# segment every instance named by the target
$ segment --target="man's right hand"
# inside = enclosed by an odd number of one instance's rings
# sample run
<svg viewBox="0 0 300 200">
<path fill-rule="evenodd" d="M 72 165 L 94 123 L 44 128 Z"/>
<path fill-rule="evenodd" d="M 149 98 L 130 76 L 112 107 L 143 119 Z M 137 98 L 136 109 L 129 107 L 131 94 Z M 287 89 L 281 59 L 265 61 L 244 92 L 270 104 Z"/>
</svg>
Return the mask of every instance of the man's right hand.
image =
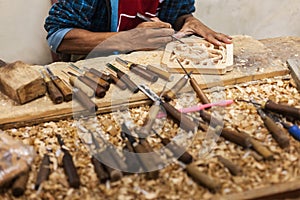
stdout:
<svg viewBox="0 0 300 200">
<path fill-rule="evenodd" d="M 127 53 L 132 51 L 141 50 L 152 50 L 160 48 L 164 46 L 168 43 L 172 41 L 172 35 L 174 34 L 174 30 L 169 28 L 136 28 L 126 31 L 120 32 L 108 38 L 99 44 L 94 50 L 99 53 L 103 52 L 110 53 L 106 51 L 118 51 L 122 53 Z"/>
</svg>

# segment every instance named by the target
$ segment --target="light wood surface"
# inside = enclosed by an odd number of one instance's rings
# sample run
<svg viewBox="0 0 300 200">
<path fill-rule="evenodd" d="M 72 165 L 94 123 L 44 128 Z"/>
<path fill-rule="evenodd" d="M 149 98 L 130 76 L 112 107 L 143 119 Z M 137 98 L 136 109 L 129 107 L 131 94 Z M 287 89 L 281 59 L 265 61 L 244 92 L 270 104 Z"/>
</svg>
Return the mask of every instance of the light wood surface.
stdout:
<svg viewBox="0 0 300 200">
<path fill-rule="evenodd" d="M 256 80 L 268 77 L 280 76 L 289 73 L 286 63 L 277 58 L 273 58 L 269 55 L 273 52 L 260 42 L 248 36 L 235 36 L 233 41 L 234 49 L 234 63 L 233 70 L 223 75 L 200 75 L 194 74 L 193 76 L 198 82 L 202 89 L 216 86 L 221 87 L 228 85 Z M 2 112 L 0 114 L 0 128 L 3 129 L 35 124 L 51 120 L 55 121 L 58 120 L 72 117 L 84 111 L 83 107 L 75 101 L 54 105 L 47 95 L 23 105 L 17 105 L 4 95 L 0 93 L 0 107 Z M 130 107 L 144 105 L 151 102 L 143 93 L 132 94 L 127 90 L 123 91 L 112 85 L 111 86 L 105 97 L 100 99 L 93 99 L 97 104 L 99 108 L 97 114 L 109 112 L 120 108 L 124 109 Z M 130 61 L 145 65 L 149 64 L 160 67 L 163 51 L 146 51 L 144 52 L 136 52 L 126 55 L 118 55 L 121 57 Z M 101 57 L 82 60 L 74 64 L 81 68 L 85 67 L 89 68 L 93 67 L 99 70 L 106 69 L 105 65 L 108 61 L 127 73 L 128 70 L 115 62 L 115 56 Z M 165 81 L 161 79 L 154 83 L 150 83 L 137 76 L 129 71 L 130 78 L 137 84 L 145 83 L 156 92 L 159 93 L 165 84 Z M 73 71 L 68 67 L 69 63 L 60 62 L 50 64 L 49 66 L 54 73 L 63 79 L 68 80 L 68 77 L 61 71 Z M 182 77 L 182 74 L 173 74 L 174 80 L 167 84 L 167 88 L 171 88 L 176 81 Z M 189 85 L 185 85 L 184 91 L 191 90 Z M 34 67 L 39 68 L 42 66 L 35 66 Z"/>
</svg>

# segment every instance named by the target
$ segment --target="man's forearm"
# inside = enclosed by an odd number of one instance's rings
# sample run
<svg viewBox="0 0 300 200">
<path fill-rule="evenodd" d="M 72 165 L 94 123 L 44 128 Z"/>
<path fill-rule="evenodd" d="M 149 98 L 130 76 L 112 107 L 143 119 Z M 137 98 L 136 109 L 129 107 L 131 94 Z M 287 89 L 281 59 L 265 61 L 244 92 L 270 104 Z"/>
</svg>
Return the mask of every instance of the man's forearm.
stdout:
<svg viewBox="0 0 300 200">
<path fill-rule="evenodd" d="M 58 48 L 57 51 L 61 53 L 74 54 L 87 54 L 92 51 L 95 47 L 108 38 L 118 33 L 114 32 L 91 32 L 86 30 L 80 29 L 73 29 L 67 33 Z"/>
</svg>

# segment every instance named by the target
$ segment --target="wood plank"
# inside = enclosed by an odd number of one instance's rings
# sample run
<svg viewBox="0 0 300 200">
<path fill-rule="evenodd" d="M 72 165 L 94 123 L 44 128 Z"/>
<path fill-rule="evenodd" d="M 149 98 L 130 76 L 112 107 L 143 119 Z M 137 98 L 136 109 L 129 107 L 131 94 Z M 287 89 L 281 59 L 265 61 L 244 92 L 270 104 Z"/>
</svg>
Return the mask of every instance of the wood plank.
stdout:
<svg viewBox="0 0 300 200">
<path fill-rule="evenodd" d="M 243 199 L 251 199 L 260 200 L 264 199 L 265 200 L 282 199 L 286 199 L 297 198 L 297 200 L 300 196 L 300 179 L 291 182 L 281 183 L 267 187 L 265 187 L 244 192 L 236 194 L 222 196 L 220 199 L 236 200 Z"/>
<path fill-rule="evenodd" d="M 299 91 L 300 91 L 300 59 L 288 59 L 287 62 L 289 67 L 291 71 L 291 74 L 296 84 Z"/>
<path fill-rule="evenodd" d="M 227 85 L 250 81 L 268 77 L 286 75 L 289 71 L 286 64 L 277 59 L 270 57 L 270 50 L 258 41 L 248 36 L 236 36 L 234 39 L 234 65 L 232 71 L 223 75 L 193 75 L 203 89 L 217 86 L 221 87 Z M 82 112 L 83 108 L 76 102 L 71 102 L 54 105 L 47 95 L 24 105 L 16 105 L 5 96 L 0 93 L 0 124 L 1 129 L 12 127 L 18 127 L 52 120 L 56 120 L 73 117 L 74 114 Z M 149 102 L 146 96 L 140 92 L 136 94 L 131 94 L 128 90 L 123 91 L 112 85 L 104 98 L 100 99 L 94 99 L 99 108 L 97 114 L 109 112 L 113 108 L 129 107 L 143 105 Z M 163 51 L 147 51 L 143 52 L 136 52 L 126 55 L 118 55 L 127 60 L 141 64 L 151 64 L 155 66 L 160 66 Z M 76 63 L 77 67 L 93 67 L 99 70 L 104 70 L 107 62 L 114 64 L 124 71 L 128 70 L 117 64 L 114 60 L 116 56 L 110 56 L 108 57 L 101 57 L 83 60 Z M 144 83 L 150 86 L 156 93 L 160 93 L 166 81 L 160 79 L 154 83 L 150 83 L 130 72 L 128 72 L 130 77 L 138 84 Z M 55 74 L 59 76 L 67 81 L 68 77 L 61 71 L 70 71 L 68 63 L 60 62 L 49 65 L 49 66 Z M 182 74 L 173 74 L 174 80 L 168 83 L 167 88 L 171 88 L 176 81 L 182 77 Z M 185 89 L 191 89 L 188 83 Z M 34 66 L 38 68 L 43 66 Z"/>
</svg>

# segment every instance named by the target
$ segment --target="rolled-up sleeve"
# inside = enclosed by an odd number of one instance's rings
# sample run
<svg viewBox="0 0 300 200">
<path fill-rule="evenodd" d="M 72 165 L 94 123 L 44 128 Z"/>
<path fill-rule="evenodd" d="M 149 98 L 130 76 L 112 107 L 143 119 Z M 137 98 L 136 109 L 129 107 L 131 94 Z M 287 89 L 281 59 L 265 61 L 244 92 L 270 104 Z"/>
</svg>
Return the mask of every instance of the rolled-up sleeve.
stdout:
<svg viewBox="0 0 300 200">
<path fill-rule="evenodd" d="M 48 37 L 47 40 L 48 44 L 52 51 L 57 53 L 57 49 L 61 43 L 65 35 L 71 30 L 73 29 L 71 28 L 61 28 L 63 29 L 59 29 Z"/>
</svg>

